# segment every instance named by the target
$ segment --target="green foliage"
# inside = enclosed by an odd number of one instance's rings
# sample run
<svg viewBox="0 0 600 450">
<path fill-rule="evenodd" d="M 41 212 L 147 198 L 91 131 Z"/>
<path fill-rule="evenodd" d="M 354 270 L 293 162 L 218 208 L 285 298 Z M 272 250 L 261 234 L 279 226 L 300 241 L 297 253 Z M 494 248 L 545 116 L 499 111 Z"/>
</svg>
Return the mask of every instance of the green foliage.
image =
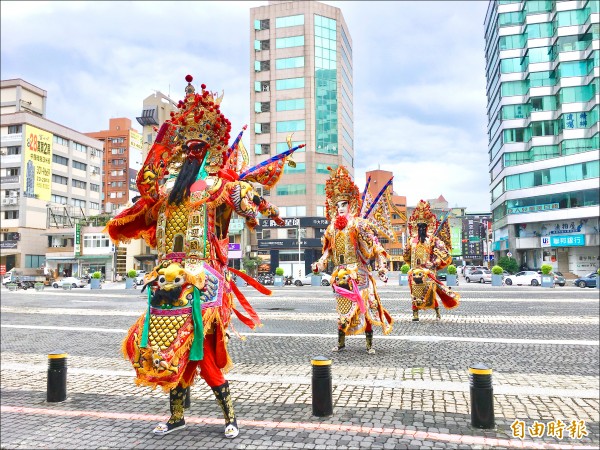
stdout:
<svg viewBox="0 0 600 450">
<path fill-rule="evenodd" d="M 99 271 L 97 271 L 92 274 L 91 278 L 96 279 L 101 279 L 102 275 L 103 274 Z"/>
<path fill-rule="evenodd" d="M 247 273 L 245 269 L 241 269 L 240 272 L 243 273 Z"/>
<path fill-rule="evenodd" d="M 457 273 L 457 271 L 456 266 L 452 265 L 449 265 L 447 268 L 447 273 L 450 275 L 456 275 Z"/>
<path fill-rule="evenodd" d="M 510 273 L 514 273 L 518 272 L 519 268 L 519 266 L 516 260 L 516 259 L 503 256 L 505 257 L 501 257 L 498 261 L 498 265 L 508 272 Z"/>
<path fill-rule="evenodd" d="M 552 271 L 552 266 L 548 264 L 543 264 L 541 267 L 542 274 L 547 275 Z"/>
<path fill-rule="evenodd" d="M 491 271 L 493 275 L 502 275 L 503 271 L 503 269 L 501 266 L 497 265 L 496 265 L 492 267 Z"/>
<path fill-rule="evenodd" d="M 257 257 L 253 257 L 245 256 L 242 260 L 242 265 L 247 272 L 250 273 L 254 273 L 261 262 L 261 259 Z"/>
<path fill-rule="evenodd" d="M 137 275 L 137 271 L 133 269 L 132 269 L 127 272 L 127 276 L 130 278 L 135 278 Z"/>
<path fill-rule="evenodd" d="M 407 264 L 403 264 L 401 267 L 401 273 L 406 274 L 407 274 L 410 269 L 410 266 Z"/>
<path fill-rule="evenodd" d="M 278 276 L 282 276 L 284 273 L 284 269 L 280 267 L 278 267 L 277 269 L 276 267 L 275 274 Z"/>
<path fill-rule="evenodd" d="M 597 274 L 600 275 L 600 267 L 597 271 Z"/>
</svg>

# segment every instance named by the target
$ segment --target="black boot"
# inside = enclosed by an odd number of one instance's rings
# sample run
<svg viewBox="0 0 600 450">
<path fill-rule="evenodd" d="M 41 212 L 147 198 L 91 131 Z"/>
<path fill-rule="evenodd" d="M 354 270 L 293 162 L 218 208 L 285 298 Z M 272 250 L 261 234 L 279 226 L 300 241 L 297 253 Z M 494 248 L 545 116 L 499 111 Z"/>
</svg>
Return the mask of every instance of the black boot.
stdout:
<svg viewBox="0 0 600 450">
<path fill-rule="evenodd" d="M 229 384 L 227 381 L 222 385 L 212 388 L 216 398 L 216 400 L 223 412 L 225 420 L 225 428 L 224 433 L 226 438 L 234 438 L 239 434 L 239 430 L 233 407 L 233 405 L 229 388 Z"/>
<path fill-rule="evenodd" d="M 376 351 L 372 348 L 373 344 L 373 332 L 371 331 L 369 331 L 365 333 L 366 337 L 366 347 L 367 353 L 372 354 L 376 353 L 374 352 Z"/>
<path fill-rule="evenodd" d="M 441 320 L 441 316 L 439 308 L 440 307 L 436 307 L 435 310 L 436 316 L 436 320 Z"/>
<path fill-rule="evenodd" d="M 345 350 L 345 339 L 346 335 L 344 331 L 338 329 L 338 345 L 332 349 L 333 352 L 337 352 Z"/>
<path fill-rule="evenodd" d="M 164 435 L 176 430 L 185 428 L 184 410 L 184 406 L 186 399 L 186 395 L 187 389 L 180 386 L 178 386 L 170 391 L 170 407 L 171 417 L 167 422 L 158 424 L 153 431 L 154 434 L 159 435 Z"/>
<path fill-rule="evenodd" d="M 412 321 L 419 321 L 418 310 L 413 310 L 413 316 Z"/>
</svg>

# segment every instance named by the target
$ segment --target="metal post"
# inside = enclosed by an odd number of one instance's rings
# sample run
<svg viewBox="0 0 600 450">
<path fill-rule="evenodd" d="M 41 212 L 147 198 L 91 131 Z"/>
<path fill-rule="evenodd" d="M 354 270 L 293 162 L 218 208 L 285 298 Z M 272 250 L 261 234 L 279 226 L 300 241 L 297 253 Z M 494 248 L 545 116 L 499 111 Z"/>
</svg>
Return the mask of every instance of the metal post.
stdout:
<svg viewBox="0 0 600 450">
<path fill-rule="evenodd" d="M 57 352 L 48 355 L 47 393 L 47 402 L 61 402 L 66 400 L 67 370 L 67 353 Z"/>
<path fill-rule="evenodd" d="M 491 429 L 495 427 L 494 406 L 492 380 L 492 369 L 481 363 L 469 367 L 470 378 L 471 424 L 474 428 Z"/>
<path fill-rule="evenodd" d="M 314 416 L 321 417 L 331 416 L 333 413 L 332 390 L 331 365 L 332 360 L 323 356 L 319 356 L 311 359 L 312 369 L 312 411 Z"/>
<path fill-rule="evenodd" d="M 188 386 L 186 389 L 185 396 L 184 407 L 185 409 L 189 409 L 191 405 L 191 386 Z"/>
</svg>

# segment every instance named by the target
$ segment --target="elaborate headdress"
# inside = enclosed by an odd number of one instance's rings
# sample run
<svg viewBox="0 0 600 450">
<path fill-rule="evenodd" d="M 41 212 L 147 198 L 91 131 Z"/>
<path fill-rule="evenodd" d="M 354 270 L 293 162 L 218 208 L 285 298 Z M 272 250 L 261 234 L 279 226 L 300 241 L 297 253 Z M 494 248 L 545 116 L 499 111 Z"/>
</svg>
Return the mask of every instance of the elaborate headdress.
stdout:
<svg viewBox="0 0 600 450">
<path fill-rule="evenodd" d="M 408 222 L 409 234 L 416 233 L 416 229 L 418 224 L 423 223 L 427 224 L 427 230 L 428 234 L 434 233 L 437 225 L 437 219 L 434 213 L 431 211 L 429 202 L 422 200 L 420 200 L 411 215 Z"/>
<path fill-rule="evenodd" d="M 330 177 L 326 182 L 325 192 L 327 201 L 326 210 L 326 216 L 329 221 L 336 215 L 336 209 L 338 201 L 348 201 L 348 210 L 352 215 L 356 215 L 360 208 L 360 194 L 358 188 L 351 178 L 347 169 L 343 166 L 339 166 L 337 169 L 327 168 L 330 172 Z"/>
</svg>

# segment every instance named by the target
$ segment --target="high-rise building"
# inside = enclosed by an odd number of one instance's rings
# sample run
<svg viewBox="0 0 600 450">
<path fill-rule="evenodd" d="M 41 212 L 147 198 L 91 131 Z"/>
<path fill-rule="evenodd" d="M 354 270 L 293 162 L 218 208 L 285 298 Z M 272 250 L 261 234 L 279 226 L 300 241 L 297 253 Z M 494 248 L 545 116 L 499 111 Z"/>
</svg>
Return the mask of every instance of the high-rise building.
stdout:
<svg viewBox="0 0 600 450">
<path fill-rule="evenodd" d="M 136 180 L 137 172 L 141 169 L 143 144 L 142 136 L 136 130 L 131 127 L 131 120 L 127 118 L 110 118 L 109 123 L 109 129 L 96 132 L 89 132 L 85 134 L 104 142 L 104 163 L 103 182 L 104 190 L 103 209 L 107 212 L 112 212 L 131 201 L 137 194 Z"/>
<path fill-rule="evenodd" d="M 143 100 L 142 115 L 136 118 L 137 122 L 142 126 L 143 152 L 142 156 L 144 161 L 156 137 L 157 133 L 156 129 L 159 129 L 166 120 L 170 118 L 170 113 L 178 111 L 177 104 L 171 98 L 156 90 L 155 93 L 147 97 Z"/>
<path fill-rule="evenodd" d="M 63 273 L 77 273 L 79 261 L 76 257 L 85 253 L 78 245 L 84 245 L 76 235 L 75 226 L 101 213 L 103 151 L 102 142 L 46 118 L 47 92 L 21 79 L 1 80 L 1 136 L 0 179 L 1 215 L 0 246 L 2 250 L 0 265 L 5 270 L 16 269 L 34 274 L 48 268 Z M 48 232 L 47 228 L 62 229 L 58 234 Z"/>
<path fill-rule="evenodd" d="M 502 0 L 490 1 L 485 21 L 485 47 L 487 84 L 490 187 L 493 224 L 493 249 L 495 256 L 513 256 L 521 266 L 536 269 L 546 262 L 562 273 L 581 275 L 597 270 L 599 262 L 599 117 L 599 14 L 597 1 L 527 1 Z"/>
<path fill-rule="evenodd" d="M 314 1 L 269 1 L 268 5 L 251 9 L 250 34 L 251 85 L 250 144 L 249 152 L 253 165 L 288 150 L 287 136 L 292 135 L 293 146 L 303 143 L 307 146 L 294 154 L 295 167 L 286 166 L 282 180 L 271 192 L 264 192 L 270 201 L 280 208 L 281 215 L 298 224 L 288 228 L 259 229 L 253 248 L 270 257 L 272 270 L 281 265 L 288 275 L 304 274 L 321 252 L 320 235 L 325 214 L 325 183 L 329 175 L 328 167 L 346 166 L 350 173 L 354 173 L 352 59 L 352 43 L 349 31 L 340 9 Z"/>
</svg>

